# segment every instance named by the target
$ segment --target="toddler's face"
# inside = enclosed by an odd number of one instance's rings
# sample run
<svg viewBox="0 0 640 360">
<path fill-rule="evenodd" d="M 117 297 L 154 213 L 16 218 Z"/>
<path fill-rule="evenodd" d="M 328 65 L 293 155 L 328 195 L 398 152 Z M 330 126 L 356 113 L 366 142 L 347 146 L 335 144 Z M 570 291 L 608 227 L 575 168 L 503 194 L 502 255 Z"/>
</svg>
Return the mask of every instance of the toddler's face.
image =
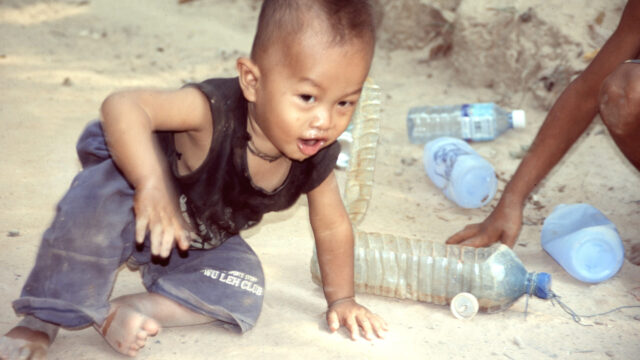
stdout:
<svg viewBox="0 0 640 360">
<path fill-rule="evenodd" d="M 319 35 L 308 31 L 287 44 L 280 46 L 280 54 L 268 57 L 261 68 L 261 78 L 254 106 L 253 119 L 274 146 L 291 159 L 302 160 L 311 156 L 335 141 L 348 125 L 354 110 L 370 67 L 373 49 L 368 41 L 352 40 L 340 45 L 330 44 Z"/>
</svg>

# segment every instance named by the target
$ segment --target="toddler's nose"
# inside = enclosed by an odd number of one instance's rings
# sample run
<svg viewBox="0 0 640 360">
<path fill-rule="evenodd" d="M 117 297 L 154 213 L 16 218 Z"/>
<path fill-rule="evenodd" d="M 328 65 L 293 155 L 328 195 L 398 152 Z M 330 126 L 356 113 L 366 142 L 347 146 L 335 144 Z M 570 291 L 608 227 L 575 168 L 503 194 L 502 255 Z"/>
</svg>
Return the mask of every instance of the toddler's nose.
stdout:
<svg viewBox="0 0 640 360">
<path fill-rule="evenodd" d="M 313 116 L 310 125 L 313 128 L 321 130 L 326 130 L 330 128 L 331 124 L 331 116 L 330 112 L 323 109 L 319 109 Z"/>
</svg>

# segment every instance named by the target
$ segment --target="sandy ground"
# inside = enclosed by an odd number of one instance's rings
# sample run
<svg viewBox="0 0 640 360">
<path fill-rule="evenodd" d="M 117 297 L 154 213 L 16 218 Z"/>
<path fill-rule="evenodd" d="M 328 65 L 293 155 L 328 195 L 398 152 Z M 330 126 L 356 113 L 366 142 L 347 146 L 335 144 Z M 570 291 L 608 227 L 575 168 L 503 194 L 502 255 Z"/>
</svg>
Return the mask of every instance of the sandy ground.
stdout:
<svg viewBox="0 0 640 360">
<path fill-rule="evenodd" d="M 0 265 L 0 331 L 5 332 L 17 321 L 10 304 L 17 297 L 34 260 L 41 235 L 51 221 L 55 206 L 79 168 L 74 149 L 76 138 L 87 121 L 96 117 L 101 100 L 113 90 L 137 86 L 176 88 L 185 82 L 234 74 L 235 58 L 249 50 L 257 14 L 255 1 L 203 0 L 181 5 L 176 0 L 84 1 L 4 0 L 0 4 L 0 120 L 2 124 L 0 174 Z M 166 329 L 138 355 L 142 359 L 266 358 L 347 359 L 375 358 L 494 359 L 552 358 L 565 359 L 633 359 L 640 353 L 640 309 L 630 309 L 583 320 L 587 327 L 576 323 L 558 307 L 538 298 L 529 300 L 528 317 L 524 320 L 524 297 L 506 311 L 496 314 L 480 314 L 467 323 L 454 318 L 447 307 L 361 294 L 361 302 L 383 316 L 392 328 L 385 341 L 349 341 L 345 331 L 330 335 L 324 320 L 324 300 L 318 287 L 310 281 L 309 266 L 312 244 L 305 199 L 285 212 L 267 215 L 259 226 L 243 234 L 261 257 L 267 278 L 265 305 L 256 328 L 243 336 L 218 326 Z M 377 53 L 372 75 L 386 93 L 373 195 L 362 229 L 441 241 L 468 223 L 483 220 L 497 200 L 483 209 L 463 210 L 448 202 L 429 181 L 421 167 L 421 146 L 408 144 L 404 120 L 409 106 L 495 100 L 490 88 L 469 88 L 455 76 L 446 60 L 424 63 L 422 53 L 400 51 Z M 614 278 L 594 286 L 572 279 L 538 244 L 542 220 L 560 203 L 587 202 L 599 208 L 617 225 L 626 246 L 640 240 L 640 175 L 624 161 L 598 120 L 536 192 L 537 206 L 529 205 L 525 211 L 526 222 L 515 251 L 529 270 L 551 272 L 554 290 L 580 314 L 600 313 L 622 305 L 640 305 L 640 268 L 626 262 Z M 501 180 L 499 192 L 519 163 L 510 153 L 531 142 L 546 113 L 523 101 L 529 123 L 525 129 L 511 131 L 492 142 L 473 145 L 483 155 L 491 159 Z M 50 351 L 50 359 L 110 359 L 119 358 L 93 329 L 62 331 Z M 138 274 L 125 269 L 120 274 L 113 296 L 142 290 Z M 573 9 L 563 6 L 562 11 L 581 12 L 577 4 Z"/>
</svg>

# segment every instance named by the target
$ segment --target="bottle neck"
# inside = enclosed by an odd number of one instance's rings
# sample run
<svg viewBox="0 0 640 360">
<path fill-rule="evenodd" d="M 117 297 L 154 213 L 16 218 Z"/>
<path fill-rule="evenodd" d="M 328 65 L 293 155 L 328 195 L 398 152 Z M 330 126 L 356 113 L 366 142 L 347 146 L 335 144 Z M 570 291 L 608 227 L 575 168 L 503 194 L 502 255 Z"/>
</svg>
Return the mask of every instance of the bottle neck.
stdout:
<svg viewBox="0 0 640 360">
<path fill-rule="evenodd" d="M 543 299 L 547 299 L 551 297 L 552 293 L 550 289 L 551 276 L 547 273 L 530 272 L 527 275 L 525 282 L 525 291 L 527 294 L 534 295 L 539 298 Z"/>
</svg>

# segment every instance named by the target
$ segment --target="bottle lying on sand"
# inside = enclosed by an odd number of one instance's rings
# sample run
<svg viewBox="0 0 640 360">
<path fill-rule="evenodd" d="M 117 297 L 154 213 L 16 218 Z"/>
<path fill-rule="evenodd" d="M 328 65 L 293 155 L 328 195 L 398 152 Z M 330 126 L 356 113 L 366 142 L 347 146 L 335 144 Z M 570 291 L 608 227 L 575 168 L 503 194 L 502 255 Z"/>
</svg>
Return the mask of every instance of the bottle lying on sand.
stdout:
<svg viewBox="0 0 640 360">
<path fill-rule="evenodd" d="M 541 233 L 541 243 L 543 248 L 573 277 L 584 282 L 595 283 L 609 279 L 618 272 L 624 262 L 624 247 L 615 225 L 603 214 L 593 206 L 586 204 L 559 204 L 544 221 Z"/>
<path fill-rule="evenodd" d="M 352 119 L 348 136 L 338 140 L 345 146 L 347 157 L 341 161 L 339 157 L 337 166 L 346 166 L 347 179 L 344 189 L 344 202 L 352 223 L 356 225 L 362 221 L 367 210 L 370 199 L 372 195 L 377 146 L 380 134 L 379 134 L 382 98 L 382 89 L 374 83 L 373 79 L 369 78 L 365 82 L 361 96 Z"/>
<path fill-rule="evenodd" d="M 444 193 L 447 198 L 464 208 L 477 208 L 485 205 L 491 201 L 495 195 L 497 188 L 497 178 L 493 167 L 487 160 L 483 158 L 468 144 L 462 140 L 450 137 L 440 137 L 427 143 L 424 149 L 423 160 L 425 171 L 433 183 Z"/>
<path fill-rule="evenodd" d="M 412 107 L 409 111 L 407 117 L 407 129 L 410 142 L 416 144 L 423 144 L 438 137 L 449 136 L 472 141 L 485 141 L 492 140 L 510 128 L 521 128 L 525 126 L 525 114 L 523 110 L 506 111 L 493 103 L 478 103 L 474 104 L 462 104 L 456 105 Z"/>
<path fill-rule="evenodd" d="M 528 272 L 522 263 L 510 248 L 502 244 L 495 244 L 487 248 L 477 248 L 426 241 L 385 234 L 360 232 L 356 231 L 354 278 L 356 291 L 372 294 L 419 301 L 443 305 L 449 304 L 457 294 L 465 292 L 474 295 L 477 299 L 480 311 L 491 313 L 507 309 L 524 294 L 531 294 L 543 299 L 551 298 L 551 276 L 546 273 Z M 311 261 L 311 272 L 313 281 L 321 285 L 321 277 L 315 251 Z"/>
</svg>

